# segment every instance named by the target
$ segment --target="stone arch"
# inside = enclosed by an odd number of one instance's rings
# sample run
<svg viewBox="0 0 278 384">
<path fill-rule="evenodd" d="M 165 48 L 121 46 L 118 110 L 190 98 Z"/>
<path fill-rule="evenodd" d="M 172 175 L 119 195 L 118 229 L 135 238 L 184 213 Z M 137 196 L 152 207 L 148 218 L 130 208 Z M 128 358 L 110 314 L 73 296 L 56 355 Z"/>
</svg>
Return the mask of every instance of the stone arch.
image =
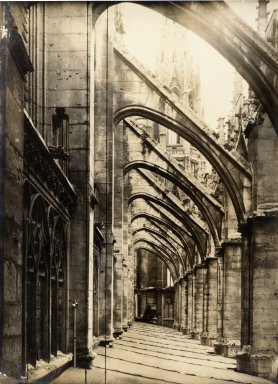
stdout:
<svg viewBox="0 0 278 384">
<path fill-rule="evenodd" d="M 179 265 L 179 261 L 174 258 L 173 253 L 170 249 L 165 247 L 165 244 L 161 243 L 159 240 L 152 236 L 148 238 L 146 238 L 146 234 L 144 234 L 144 237 L 136 237 L 134 241 L 134 245 L 137 241 L 137 240 L 142 241 L 150 245 L 166 258 L 165 259 L 165 260 L 169 260 L 170 264 L 172 264 L 176 274 L 176 276 L 179 276 L 179 272 L 180 268 Z"/>
<path fill-rule="evenodd" d="M 144 231 L 160 238 L 165 242 L 168 244 L 169 248 L 172 248 L 172 253 L 176 253 L 179 261 L 182 265 L 184 272 L 185 270 L 184 260 L 183 260 L 179 251 L 176 246 L 172 243 L 161 233 L 149 227 L 143 227 L 145 226 L 137 228 L 131 232 L 133 233 L 131 234 L 135 235 L 140 232 L 142 232 Z"/>
<path fill-rule="evenodd" d="M 143 168 L 159 175 L 170 181 L 184 191 L 192 200 L 198 207 L 204 216 L 212 235 L 214 242 L 215 246 L 219 246 L 219 238 L 221 234 L 221 226 L 217 227 L 216 221 L 212 214 L 211 210 L 208 208 L 213 208 L 212 203 L 209 205 L 204 204 L 204 199 L 202 198 L 202 194 L 198 188 L 192 184 L 184 182 L 173 173 L 168 170 L 161 167 L 156 164 L 151 163 L 146 161 L 137 160 L 127 164 L 124 168 L 124 174 L 134 169 Z"/>
<path fill-rule="evenodd" d="M 224 162 L 219 155 L 219 151 L 222 148 L 216 148 L 212 139 L 210 139 L 208 134 L 206 135 L 194 125 L 183 125 L 176 120 L 158 111 L 139 105 L 131 105 L 122 108 L 115 112 L 114 117 L 114 121 L 116 125 L 122 120 L 131 116 L 140 116 L 153 121 L 170 129 L 176 132 L 201 152 L 208 160 L 219 175 L 229 194 L 233 203 L 237 218 L 239 223 L 244 223 L 245 221 L 246 210 L 244 204 L 243 198 L 239 186 L 231 175 L 231 171 L 234 165 L 227 161 Z"/>
<path fill-rule="evenodd" d="M 224 1 L 218 2 L 211 2 L 189 2 L 175 3 L 173 2 L 166 6 L 160 3 L 152 3 L 150 8 L 169 18 L 194 32 L 206 41 L 231 63 L 235 68 L 248 83 L 259 99 L 270 118 L 277 133 L 278 133 L 278 116 L 277 112 L 278 102 L 278 97 L 277 90 L 274 85 L 278 71 L 278 65 L 276 53 L 269 44 L 255 31 L 239 18 Z M 262 70 L 262 66 L 266 66 L 266 71 Z M 235 35 L 235 39 L 230 37 Z"/>
<path fill-rule="evenodd" d="M 146 213 L 140 213 L 133 215 L 131 218 L 131 223 L 137 219 L 142 218 L 149 219 L 147 220 L 158 222 L 156 223 L 161 224 L 163 225 L 170 230 L 180 239 L 181 243 L 186 251 L 188 255 L 189 263 L 192 269 L 193 267 L 193 263 L 194 257 L 190 248 L 185 240 L 183 235 L 177 228 L 161 218 L 157 216 Z"/>
<path fill-rule="evenodd" d="M 192 228 L 189 222 L 185 212 L 178 212 L 178 210 L 174 209 L 171 205 L 160 199 L 149 194 L 145 193 L 138 193 L 131 195 L 128 200 L 129 205 L 130 204 L 135 200 L 140 198 L 145 200 L 149 202 L 152 202 L 159 205 L 168 211 L 176 218 L 187 228 L 195 242 L 201 258 L 203 260 L 206 256 L 206 248 L 200 238 Z"/>
<path fill-rule="evenodd" d="M 161 258 L 161 259 L 165 263 L 171 274 L 172 276 L 174 282 L 177 278 L 171 264 L 168 263 L 168 260 L 166 260 L 166 261 L 162 258 L 160 256 L 157 250 L 152 247 L 152 246 L 147 244 L 142 240 L 137 242 L 134 246 L 134 251 L 140 250 L 144 250 L 150 252 L 156 256 Z M 143 244 L 140 244 L 141 243 Z"/>
<path fill-rule="evenodd" d="M 175 278 L 175 281 L 179 276 L 179 272 L 178 267 L 174 261 L 169 253 L 161 246 L 155 242 L 144 238 L 139 238 L 135 240 L 134 241 L 134 246 L 139 243 L 143 243 L 149 246 L 153 251 L 160 259 L 164 261 L 167 266 L 172 273 L 172 274 Z M 134 249 L 136 250 L 136 246 Z"/>
<path fill-rule="evenodd" d="M 185 27 L 198 35 L 212 46 L 224 57 L 228 60 L 249 84 L 261 102 L 271 121 L 277 134 L 278 134 L 278 96 L 276 87 L 274 86 L 278 70 L 278 64 L 275 52 L 269 44 L 261 38 L 257 32 L 255 31 L 239 18 L 224 1 L 218 2 L 211 1 L 209 2 L 184 2 L 180 3 L 176 2 L 164 3 L 159 2 L 143 3 L 139 4 L 153 10 Z M 115 3 L 109 4 L 97 4 L 93 6 L 94 11 L 93 26 L 100 14 Z M 235 39 L 230 37 L 235 35 Z M 266 68 L 264 71 L 262 67 Z"/>
</svg>

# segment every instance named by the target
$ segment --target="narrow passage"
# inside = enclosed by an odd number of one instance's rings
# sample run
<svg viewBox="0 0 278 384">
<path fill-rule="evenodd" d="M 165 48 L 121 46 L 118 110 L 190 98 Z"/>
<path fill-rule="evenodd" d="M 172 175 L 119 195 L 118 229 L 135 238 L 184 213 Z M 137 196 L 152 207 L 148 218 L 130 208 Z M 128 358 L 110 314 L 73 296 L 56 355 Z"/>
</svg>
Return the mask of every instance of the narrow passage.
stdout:
<svg viewBox="0 0 278 384">
<path fill-rule="evenodd" d="M 165 384 L 169 383 L 182 384 L 229 384 L 233 383 L 252 384 L 268 384 L 272 382 L 260 378 L 235 372 L 236 364 L 234 359 L 214 355 L 213 348 L 199 345 L 199 341 L 190 339 L 179 332 L 169 328 L 143 323 L 135 322 L 128 332 L 124 333 L 122 339 L 114 341 L 113 348 L 106 348 L 107 359 L 106 363 L 107 371 L 106 384 Z M 71 368 L 65 372 L 58 378 L 51 383 L 56 384 L 79 384 L 83 383 L 92 384 L 105 384 L 105 348 L 97 347 L 96 351 L 98 355 L 94 361 L 94 367 L 86 372 L 81 369 Z"/>
</svg>

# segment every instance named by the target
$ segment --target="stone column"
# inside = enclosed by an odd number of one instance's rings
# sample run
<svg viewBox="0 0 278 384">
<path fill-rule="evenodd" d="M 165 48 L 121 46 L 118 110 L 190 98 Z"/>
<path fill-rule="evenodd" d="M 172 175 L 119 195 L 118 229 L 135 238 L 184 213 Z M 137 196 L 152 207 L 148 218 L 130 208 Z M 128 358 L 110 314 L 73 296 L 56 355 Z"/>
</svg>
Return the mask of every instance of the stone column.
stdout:
<svg viewBox="0 0 278 384">
<path fill-rule="evenodd" d="M 134 319 L 134 285 L 135 287 L 134 280 L 134 276 L 135 264 L 134 260 L 135 256 L 131 250 L 129 254 L 128 271 L 128 320 L 128 327 L 131 327 Z M 130 246 L 129 249 L 131 248 Z"/>
<path fill-rule="evenodd" d="M 113 203 L 113 233 L 115 241 L 114 254 L 114 290 L 113 294 L 114 296 L 113 319 L 113 337 L 120 338 L 123 331 L 122 327 L 123 311 L 124 278 L 123 273 L 123 254 L 127 251 L 123 240 L 124 236 L 123 214 L 124 200 L 124 192 L 123 188 L 124 186 L 123 163 L 124 165 L 123 156 L 123 129 L 122 122 L 113 128 L 115 129 L 114 138 L 114 155 L 113 164 L 114 170 L 113 197 L 112 195 Z"/>
<path fill-rule="evenodd" d="M 162 325 L 163 317 L 162 318 L 163 308 L 162 291 L 161 287 L 156 289 L 156 293 L 157 311 L 157 323 L 158 325 Z"/>
<path fill-rule="evenodd" d="M 207 345 L 207 339 L 208 319 L 208 269 L 207 264 L 208 266 L 207 259 L 206 258 L 204 265 L 204 275 L 203 294 L 203 330 L 201 335 L 200 336 L 201 345 Z"/>
<path fill-rule="evenodd" d="M 128 329 L 128 283 L 127 266 L 127 262 L 125 258 L 123 260 L 123 293 L 122 306 L 123 310 L 122 315 L 122 328 L 125 333 Z M 139 298 L 137 293 L 137 308 L 138 316 L 140 316 L 139 309 Z"/>
<path fill-rule="evenodd" d="M 130 262 L 133 257 L 130 253 L 130 239 L 131 237 L 129 225 L 129 211 L 128 198 L 131 192 L 131 186 L 129 183 L 129 178 L 126 176 L 123 180 L 123 190 L 122 209 L 123 231 L 122 230 L 123 238 L 123 252 L 124 256 L 123 263 L 123 311 L 122 328 L 125 332 L 128 330 L 129 312 L 129 308 L 130 296 L 135 294 L 130 290 L 130 285 L 128 273 L 128 269 L 130 268 Z M 129 160 L 129 147 L 127 141 L 126 134 L 126 130 L 123 124 L 123 141 L 122 145 L 123 151 L 122 158 L 123 156 L 123 163 L 127 163 Z M 140 309 L 140 297 L 138 291 L 137 296 L 137 304 L 138 316 L 142 315 L 141 314 Z"/>
<path fill-rule="evenodd" d="M 161 323 L 162 327 L 164 325 L 165 311 L 165 292 L 163 288 L 162 287 L 161 294 Z"/>
<path fill-rule="evenodd" d="M 203 331 L 203 314 L 204 286 L 204 282 L 203 265 L 197 265 L 194 270 L 195 282 L 195 290 L 194 294 L 195 300 L 195 304 L 194 319 L 195 317 L 194 326 L 194 338 L 198 340 Z"/>
<path fill-rule="evenodd" d="M 252 254 L 249 267 L 249 297 L 245 297 L 245 304 L 248 299 L 249 307 L 249 311 L 245 313 L 245 321 L 249 320 L 248 324 L 244 325 L 243 332 L 249 332 L 243 334 L 243 341 L 247 344 L 242 344 L 242 348 L 241 352 L 237 354 L 237 369 L 242 372 L 250 373 L 273 381 L 277 381 L 278 373 L 277 365 L 278 357 L 278 349 L 277 345 L 278 333 L 278 322 L 276 314 L 278 310 L 277 301 L 277 292 L 276 285 L 278 265 L 277 259 L 278 239 L 278 212 L 273 210 L 270 215 L 266 214 L 253 216 L 250 220 L 248 226 L 252 228 L 251 250 Z"/>
<path fill-rule="evenodd" d="M 106 243 L 104 249 L 101 254 L 100 279 L 99 306 L 99 323 L 100 333 L 102 337 L 100 345 L 105 346 L 107 345 L 112 346 L 113 338 L 113 286 L 114 281 L 113 277 L 113 263 L 111 259 L 111 255 L 113 255 L 113 244 L 112 235 L 110 235 L 110 241 Z"/>
<path fill-rule="evenodd" d="M 136 297 L 134 298 L 135 304 L 135 316 L 137 319 L 138 315 L 138 296 L 137 291 L 134 296 Z"/>
<path fill-rule="evenodd" d="M 241 334 L 241 346 L 247 346 L 251 344 L 251 313 L 252 281 L 252 274 L 251 265 L 252 261 L 251 254 L 251 242 L 252 228 L 252 224 L 248 219 L 248 222 L 239 225 L 238 229 L 241 234 L 242 240 L 242 277 L 241 281 L 242 287 L 242 303 Z"/>
<path fill-rule="evenodd" d="M 180 330 L 184 335 L 185 333 L 186 328 L 185 319 L 185 312 L 187 304 L 187 302 L 185 292 L 186 294 L 185 289 L 187 281 L 186 282 L 186 277 L 185 275 L 181 281 L 181 311 L 180 326 Z"/>
<path fill-rule="evenodd" d="M 184 329 L 182 330 L 183 334 L 189 335 L 188 334 L 188 283 L 189 285 L 188 278 L 188 273 L 187 273 L 184 278 Z"/>
<path fill-rule="evenodd" d="M 224 263 L 223 270 L 224 274 L 223 279 L 223 335 L 222 351 L 221 354 L 227 357 L 235 357 L 237 352 L 239 352 L 240 348 L 241 324 L 241 264 L 242 242 L 240 237 L 227 240 L 221 244 L 224 250 Z"/>
<path fill-rule="evenodd" d="M 277 382 L 278 376 L 278 284 L 277 280 L 278 272 L 278 210 L 275 206 L 271 213 L 266 212 L 262 215 L 254 216 L 252 220 L 252 291 L 253 291 L 251 308 L 252 312 L 251 323 L 251 365 L 252 373 L 269 379 Z"/>
<path fill-rule="evenodd" d="M 218 354 L 222 354 L 223 334 L 223 324 L 224 290 L 224 250 L 222 247 L 219 247 L 215 248 L 215 255 L 217 259 L 217 343 L 214 344 L 215 353 Z"/>
<path fill-rule="evenodd" d="M 113 336 L 116 338 L 120 338 L 123 332 L 122 325 L 122 320 L 123 298 L 123 255 L 119 253 L 114 253 L 114 283 L 113 288 L 114 286 L 113 293 L 114 297 L 113 316 Z"/>
<path fill-rule="evenodd" d="M 174 287 L 175 285 L 174 302 L 174 329 L 178 330 L 179 324 L 179 285 L 176 281 Z"/>
<path fill-rule="evenodd" d="M 245 133 L 248 138 L 248 159 L 252 164 L 253 175 L 252 190 L 252 211 L 249 215 L 249 219 L 252 226 L 250 268 L 250 341 L 251 347 L 244 347 L 238 358 L 238 369 L 275 381 L 278 379 L 278 323 L 277 319 L 278 307 L 278 278 L 278 200 L 277 196 L 278 176 L 278 137 L 268 117 L 264 113 L 259 113 L 256 120 L 248 123 Z M 255 102 L 251 98 L 250 103 Z"/>
<path fill-rule="evenodd" d="M 207 320 L 206 337 L 207 335 L 206 345 L 213 346 L 217 338 L 217 319 L 218 315 L 217 306 L 217 300 L 218 296 L 217 287 L 218 261 L 216 257 L 211 257 L 206 260 L 207 266 Z"/>
<path fill-rule="evenodd" d="M 113 167 L 114 151 L 113 140 L 114 142 L 113 121 L 113 95 L 114 57 L 112 39 L 113 32 L 112 23 L 108 23 L 108 29 L 107 25 L 106 17 L 99 19 L 94 33 L 104 37 L 101 41 L 96 39 L 96 54 L 98 58 L 94 70 L 96 83 L 95 88 L 94 113 L 94 159 L 95 183 L 99 192 L 98 213 L 97 222 L 103 222 L 105 227 L 103 234 L 105 238 L 105 242 L 101 254 L 100 278 L 99 313 L 100 332 L 103 337 L 101 345 L 111 345 L 113 337 L 113 253 L 115 240 L 113 233 L 113 218 L 114 204 L 113 200 L 114 180 L 114 171 Z M 114 19 L 113 10 L 107 10 L 110 21 Z"/>
<path fill-rule="evenodd" d="M 190 337 L 192 333 L 194 328 L 193 318 L 194 310 L 194 291 L 193 286 L 194 288 L 193 279 L 193 273 L 191 270 L 188 274 L 188 329 L 187 333 Z"/>
<path fill-rule="evenodd" d="M 179 309 L 178 324 L 178 330 L 181 331 L 182 321 L 183 313 L 184 305 L 183 307 L 182 294 L 182 288 L 183 290 L 182 282 L 182 278 L 180 278 L 178 282 L 178 305 Z"/>
</svg>

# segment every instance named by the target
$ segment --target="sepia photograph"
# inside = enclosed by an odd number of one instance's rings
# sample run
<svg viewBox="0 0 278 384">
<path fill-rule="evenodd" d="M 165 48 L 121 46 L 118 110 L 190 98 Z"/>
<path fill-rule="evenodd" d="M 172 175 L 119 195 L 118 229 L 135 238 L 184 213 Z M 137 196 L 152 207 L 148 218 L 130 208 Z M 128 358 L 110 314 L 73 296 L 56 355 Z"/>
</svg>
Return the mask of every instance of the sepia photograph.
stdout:
<svg viewBox="0 0 278 384">
<path fill-rule="evenodd" d="M 194 0 L 190 1 L 0 1 L 0 325 L 0 384 L 278 384 L 278 0 Z"/>
</svg>

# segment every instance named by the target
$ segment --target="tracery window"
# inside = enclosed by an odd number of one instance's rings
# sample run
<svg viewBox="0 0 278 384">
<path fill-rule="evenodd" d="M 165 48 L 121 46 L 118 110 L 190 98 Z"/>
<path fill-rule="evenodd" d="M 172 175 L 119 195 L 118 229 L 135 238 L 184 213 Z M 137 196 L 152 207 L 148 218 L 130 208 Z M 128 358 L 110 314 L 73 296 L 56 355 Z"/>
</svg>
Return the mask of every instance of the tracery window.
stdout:
<svg viewBox="0 0 278 384">
<path fill-rule="evenodd" d="M 31 201 L 32 206 L 30 215 L 28 219 L 27 257 L 27 317 L 27 356 L 28 360 L 31 364 L 36 365 L 36 360 L 42 359 L 49 360 L 49 345 L 48 340 L 49 326 L 48 322 L 49 310 L 48 305 L 49 293 L 48 285 L 49 273 L 48 275 L 49 255 L 49 236 L 47 228 L 47 222 L 45 208 L 41 198 L 37 197 Z"/>
<path fill-rule="evenodd" d="M 25 219 L 26 223 L 25 238 L 26 260 L 26 310 L 27 314 L 26 321 L 27 357 L 27 362 L 35 366 L 40 358 L 49 362 L 51 353 L 56 356 L 58 350 L 65 351 L 66 309 L 65 285 L 66 279 L 66 224 L 59 215 L 51 208 L 46 203 L 39 194 L 35 194 L 33 189 L 33 195 L 28 199 L 29 203 Z"/>
</svg>

